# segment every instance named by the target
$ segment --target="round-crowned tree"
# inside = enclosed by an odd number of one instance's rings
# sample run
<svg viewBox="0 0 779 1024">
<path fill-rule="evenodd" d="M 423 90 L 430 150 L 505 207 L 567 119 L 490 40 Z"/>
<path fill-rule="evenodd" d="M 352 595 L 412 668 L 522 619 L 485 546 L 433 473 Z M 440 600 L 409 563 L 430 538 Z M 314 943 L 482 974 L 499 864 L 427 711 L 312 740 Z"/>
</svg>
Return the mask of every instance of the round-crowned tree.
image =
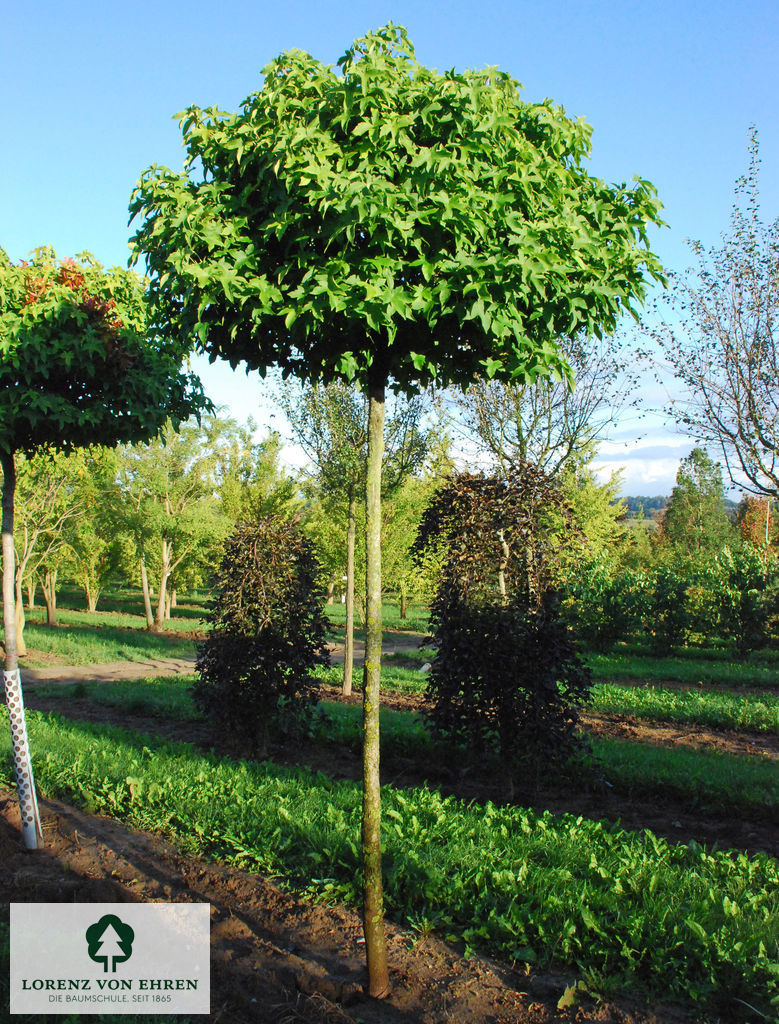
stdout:
<svg viewBox="0 0 779 1024">
<path fill-rule="evenodd" d="M 432 642 L 437 651 L 428 680 L 429 717 L 435 733 L 465 747 L 471 757 L 481 762 L 491 751 L 497 755 L 512 793 L 515 783 L 536 789 L 542 772 L 561 767 L 582 749 L 576 730 L 579 708 L 590 692 L 590 674 L 578 656 L 574 639 L 561 616 L 555 587 L 559 568 L 559 556 L 575 531 L 571 510 L 555 481 L 529 465 L 505 478 L 459 474 L 440 490 L 426 509 L 417 540 L 418 552 L 438 543 L 443 547 L 443 569 L 431 610 Z"/>
<path fill-rule="evenodd" d="M 194 688 L 194 702 L 208 716 L 254 750 L 264 755 L 271 730 L 291 734 L 303 727 L 317 698 L 312 669 L 329 661 L 325 642 L 324 595 L 319 580 L 319 567 L 308 543 L 295 524 L 273 516 L 239 524 L 227 542 L 217 577 L 218 592 L 210 617 L 212 628 L 199 648 L 196 668 L 200 678 Z"/>
</svg>

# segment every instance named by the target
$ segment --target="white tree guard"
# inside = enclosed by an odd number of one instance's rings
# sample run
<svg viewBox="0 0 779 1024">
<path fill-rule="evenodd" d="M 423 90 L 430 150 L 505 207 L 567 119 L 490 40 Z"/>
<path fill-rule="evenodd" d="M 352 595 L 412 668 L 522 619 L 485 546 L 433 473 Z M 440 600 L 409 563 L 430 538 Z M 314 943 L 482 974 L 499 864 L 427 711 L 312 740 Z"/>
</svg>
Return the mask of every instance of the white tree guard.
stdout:
<svg viewBox="0 0 779 1024">
<path fill-rule="evenodd" d="M 13 755 L 21 817 L 23 838 L 27 849 L 38 849 L 37 837 L 42 834 L 29 749 L 22 692 L 20 670 L 3 671 L 5 691 L 11 730 Z"/>
</svg>

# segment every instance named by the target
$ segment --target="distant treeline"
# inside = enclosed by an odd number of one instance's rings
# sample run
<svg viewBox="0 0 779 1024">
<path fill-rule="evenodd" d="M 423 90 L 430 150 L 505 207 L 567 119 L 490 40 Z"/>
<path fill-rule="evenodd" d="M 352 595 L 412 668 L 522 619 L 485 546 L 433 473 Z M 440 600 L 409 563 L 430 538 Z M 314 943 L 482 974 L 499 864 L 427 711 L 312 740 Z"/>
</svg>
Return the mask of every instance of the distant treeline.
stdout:
<svg viewBox="0 0 779 1024">
<path fill-rule="evenodd" d="M 620 500 L 627 506 L 628 518 L 636 518 L 643 508 L 643 515 L 649 519 L 655 518 L 665 509 L 671 497 L 662 495 L 650 496 L 637 496 L 623 496 Z M 727 513 L 732 519 L 738 506 L 737 502 L 727 497 L 723 499 Z"/>
</svg>

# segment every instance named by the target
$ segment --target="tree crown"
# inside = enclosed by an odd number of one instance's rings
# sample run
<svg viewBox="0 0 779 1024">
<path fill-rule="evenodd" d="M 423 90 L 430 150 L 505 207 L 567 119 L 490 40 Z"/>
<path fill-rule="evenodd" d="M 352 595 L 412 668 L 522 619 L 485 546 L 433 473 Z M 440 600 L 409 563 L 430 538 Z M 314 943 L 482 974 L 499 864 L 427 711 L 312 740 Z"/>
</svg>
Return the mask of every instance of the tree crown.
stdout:
<svg viewBox="0 0 779 1024">
<path fill-rule="evenodd" d="M 298 50 L 286 52 L 266 67 L 263 88 L 249 96 L 237 114 L 191 107 L 180 116 L 188 158 L 184 174 L 153 166 L 142 178 L 131 201 L 131 213 L 143 219 L 133 239 L 135 256 L 147 259 L 158 317 L 174 324 L 182 336 L 196 335 L 211 355 L 264 370 L 269 364 L 306 379 L 387 383 L 407 392 L 430 383 L 466 385 L 477 375 L 524 380 L 570 372 L 553 339 L 579 331 L 610 332 L 620 311 L 643 299 L 647 278 L 660 278 L 660 265 L 647 245 L 647 224 L 660 222 L 655 188 L 638 178 L 631 187 L 606 185 L 581 167 L 590 147 L 590 128 L 549 101 L 534 105 L 520 99 L 520 84 L 498 70 L 437 73 L 419 64 L 404 29 L 390 25 L 356 42 L 333 69 Z"/>
<path fill-rule="evenodd" d="M 0 248 L 0 450 L 10 453 L 46 445 L 61 447 L 143 440 L 155 434 L 167 417 L 177 422 L 209 405 L 197 376 L 179 369 L 190 345 L 149 333 L 144 283 L 135 273 L 119 268 L 105 269 L 87 252 L 74 259 L 58 260 L 52 249 L 38 248 L 29 260 L 15 265 Z"/>
</svg>

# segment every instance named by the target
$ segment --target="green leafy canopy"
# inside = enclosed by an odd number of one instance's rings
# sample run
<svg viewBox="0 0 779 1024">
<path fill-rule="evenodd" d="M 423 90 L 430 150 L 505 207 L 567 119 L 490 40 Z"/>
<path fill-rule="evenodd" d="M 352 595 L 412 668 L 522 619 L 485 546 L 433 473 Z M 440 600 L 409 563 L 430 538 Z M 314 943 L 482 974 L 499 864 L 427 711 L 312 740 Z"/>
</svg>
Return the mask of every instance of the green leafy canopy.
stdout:
<svg viewBox="0 0 779 1024">
<path fill-rule="evenodd" d="M 271 364 L 305 379 L 387 383 L 407 392 L 432 383 L 466 385 L 477 375 L 531 381 L 542 375 L 570 375 L 553 339 L 580 331 L 611 332 L 621 311 L 643 300 L 647 278 L 662 279 L 659 262 L 648 248 L 647 225 L 661 223 L 655 189 L 639 178 L 629 187 L 607 185 L 582 169 L 590 147 L 590 127 L 547 100 L 536 105 L 521 100 L 519 83 L 496 69 L 440 74 L 419 64 L 405 30 L 391 24 L 354 43 L 334 69 L 295 49 L 282 55 L 265 68 L 264 85 L 234 114 L 192 107 L 179 116 L 188 156 L 183 174 L 152 166 L 139 181 L 129 209 L 141 221 L 133 240 L 135 258 L 147 260 L 158 322 L 172 325 L 182 338 L 195 336 L 210 355 L 263 370 Z"/>
<path fill-rule="evenodd" d="M 122 268 L 105 269 L 88 253 L 60 261 L 52 249 L 39 247 L 28 261 L 14 264 L 0 248 L 0 450 L 9 454 L 42 446 L 68 447 L 144 440 L 155 434 L 167 418 L 178 422 L 208 406 L 198 377 L 180 368 L 191 344 L 150 332 L 144 282 L 136 273 Z"/>
</svg>

